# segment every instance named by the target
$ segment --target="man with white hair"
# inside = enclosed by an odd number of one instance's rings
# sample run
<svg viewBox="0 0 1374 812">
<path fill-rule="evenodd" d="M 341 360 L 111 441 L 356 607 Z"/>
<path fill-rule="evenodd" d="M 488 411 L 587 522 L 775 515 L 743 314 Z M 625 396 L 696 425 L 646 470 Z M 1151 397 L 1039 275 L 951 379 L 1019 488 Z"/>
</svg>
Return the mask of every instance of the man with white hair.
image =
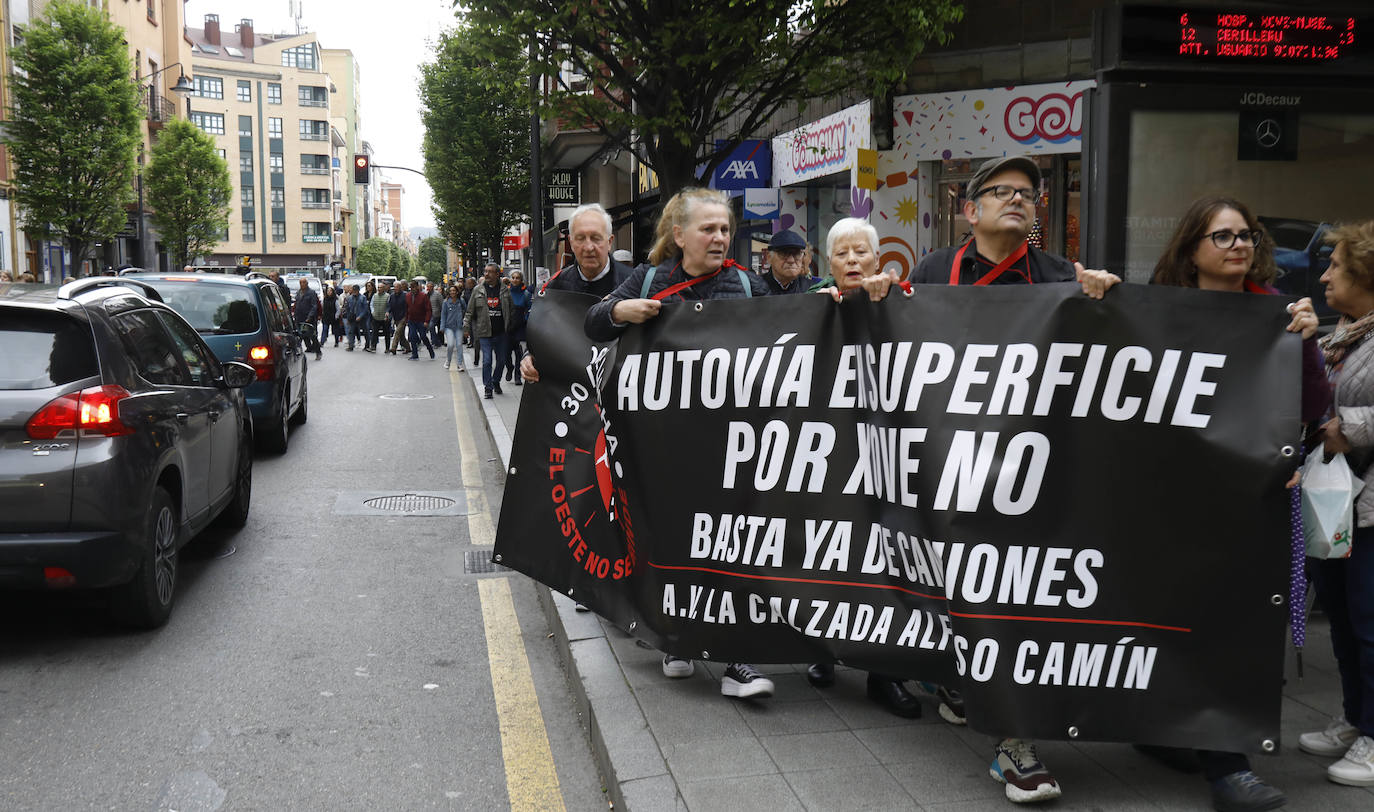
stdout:
<svg viewBox="0 0 1374 812">
<path fill-rule="evenodd" d="M 634 271 L 630 266 L 611 257 L 614 243 L 613 222 L 609 214 L 600 204 L 592 203 L 579 206 L 570 216 L 568 240 L 575 260 L 550 278 L 542 290 L 564 290 L 590 294 L 598 300 L 617 288 Z M 520 372 L 523 379 L 529 382 L 538 381 L 539 377 L 532 353 L 527 353 L 521 361 Z M 538 310 L 532 301 L 531 319 Z"/>
</svg>

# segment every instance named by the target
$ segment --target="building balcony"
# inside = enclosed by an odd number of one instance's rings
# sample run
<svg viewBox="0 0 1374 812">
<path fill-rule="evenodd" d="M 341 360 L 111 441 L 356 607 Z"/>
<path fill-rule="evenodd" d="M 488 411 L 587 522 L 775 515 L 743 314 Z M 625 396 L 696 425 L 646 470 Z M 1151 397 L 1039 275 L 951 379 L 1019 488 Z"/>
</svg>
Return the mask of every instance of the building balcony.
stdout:
<svg viewBox="0 0 1374 812">
<path fill-rule="evenodd" d="M 172 99 L 158 94 L 150 94 L 146 101 L 146 119 L 151 122 L 166 123 L 176 117 L 178 106 Z"/>
<path fill-rule="evenodd" d="M 305 107 L 328 108 L 328 100 L 316 100 L 298 99 L 299 105 Z"/>
<path fill-rule="evenodd" d="M 313 167 L 301 166 L 301 174 L 308 175 L 329 175 L 331 171 L 328 167 Z"/>
<path fill-rule="evenodd" d="M 331 203 L 328 201 L 306 201 L 301 203 L 301 207 L 304 209 L 327 209 L 331 207 Z"/>
<path fill-rule="evenodd" d="M 327 133 L 300 133 L 300 140 L 309 141 L 326 141 L 330 138 Z"/>
</svg>

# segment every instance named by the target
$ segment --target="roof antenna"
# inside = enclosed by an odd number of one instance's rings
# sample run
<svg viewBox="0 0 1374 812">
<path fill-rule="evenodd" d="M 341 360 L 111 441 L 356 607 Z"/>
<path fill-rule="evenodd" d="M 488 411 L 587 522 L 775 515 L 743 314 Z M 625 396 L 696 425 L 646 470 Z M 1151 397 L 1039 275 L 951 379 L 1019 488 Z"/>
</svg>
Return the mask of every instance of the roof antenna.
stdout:
<svg viewBox="0 0 1374 812">
<path fill-rule="evenodd" d="M 304 0 L 288 0 L 288 13 L 294 20 L 295 24 L 296 34 L 299 35 L 306 31 L 302 22 L 303 14 L 302 6 Z"/>
</svg>

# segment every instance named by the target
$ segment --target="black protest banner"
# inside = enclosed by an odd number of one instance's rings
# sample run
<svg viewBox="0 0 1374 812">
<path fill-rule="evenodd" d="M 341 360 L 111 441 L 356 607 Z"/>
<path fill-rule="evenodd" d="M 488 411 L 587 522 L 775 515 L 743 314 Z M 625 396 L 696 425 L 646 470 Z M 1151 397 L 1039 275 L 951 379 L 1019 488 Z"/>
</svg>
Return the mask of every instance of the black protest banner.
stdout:
<svg viewBox="0 0 1374 812">
<path fill-rule="evenodd" d="M 1068 285 L 979 289 L 930 287 L 876 304 L 816 296 L 678 304 L 621 338 L 614 362 L 584 344 L 555 384 L 538 358 L 549 389 L 522 411 L 516 437 L 518 473 L 508 479 L 497 547 L 503 562 L 584 600 L 609 618 L 671 654 L 725 661 L 802 662 L 833 658 L 856 667 L 947 683 L 965 692 L 970 725 L 997 735 L 1143 742 L 1253 751 L 1277 741 L 1288 539 L 1286 481 L 1298 429 L 1297 338 L 1283 332 L 1283 303 L 1269 297 L 1121 285 L 1098 303 Z M 605 513 L 578 532 L 597 565 L 558 526 L 561 494 L 581 490 L 552 463 L 557 443 L 521 439 L 556 436 L 558 425 L 595 435 L 570 443 L 591 459 L 604 444 Z M 604 412 L 591 417 L 598 380 Z M 565 328 L 581 325 L 580 307 Z"/>
</svg>

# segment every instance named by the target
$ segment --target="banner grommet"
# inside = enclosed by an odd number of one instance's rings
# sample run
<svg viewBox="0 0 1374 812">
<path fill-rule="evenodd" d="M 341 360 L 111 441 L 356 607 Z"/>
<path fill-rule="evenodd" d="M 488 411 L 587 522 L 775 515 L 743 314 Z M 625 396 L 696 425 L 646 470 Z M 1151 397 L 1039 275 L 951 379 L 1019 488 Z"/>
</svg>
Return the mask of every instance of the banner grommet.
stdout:
<svg viewBox="0 0 1374 812">
<path fill-rule="evenodd" d="M 1284 601 L 1283 596 L 1279 594 L 1272 595 L 1270 600 L 1273 605 L 1277 606 L 1281 605 Z"/>
<path fill-rule="evenodd" d="M 1262 741 L 1261 746 L 1262 750 L 1267 753 L 1273 753 L 1277 748 L 1276 743 L 1271 739 L 1266 739 Z"/>
<path fill-rule="evenodd" d="M 1070 726 L 1067 730 L 1067 734 L 1069 738 L 1074 739 L 1078 738 L 1080 732 L 1078 726 Z"/>
<path fill-rule="evenodd" d="M 1280 454 L 1285 457 L 1292 457 L 1296 453 L 1296 449 L 1290 445 L 1284 445 L 1280 450 Z"/>
</svg>

